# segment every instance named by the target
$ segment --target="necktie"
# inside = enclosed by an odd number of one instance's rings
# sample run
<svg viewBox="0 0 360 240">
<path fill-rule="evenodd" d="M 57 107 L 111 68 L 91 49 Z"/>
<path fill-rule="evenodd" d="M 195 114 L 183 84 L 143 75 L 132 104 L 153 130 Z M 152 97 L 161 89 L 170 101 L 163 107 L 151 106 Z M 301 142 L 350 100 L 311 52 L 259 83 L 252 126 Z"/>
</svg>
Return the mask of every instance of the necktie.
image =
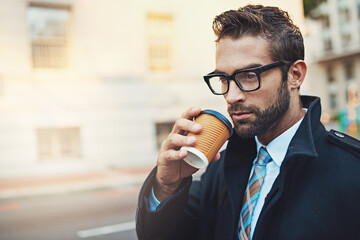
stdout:
<svg viewBox="0 0 360 240">
<path fill-rule="evenodd" d="M 238 227 L 239 239 L 242 240 L 250 240 L 250 225 L 252 217 L 252 214 L 255 208 L 259 194 L 266 172 L 266 166 L 268 162 L 272 160 L 270 156 L 264 147 L 261 147 L 258 154 L 258 158 L 255 164 L 254 170 L 252 175 L 249 181 L 244 195 L 242 208 L 240 214 L 240 219 Z"/>
</svg>

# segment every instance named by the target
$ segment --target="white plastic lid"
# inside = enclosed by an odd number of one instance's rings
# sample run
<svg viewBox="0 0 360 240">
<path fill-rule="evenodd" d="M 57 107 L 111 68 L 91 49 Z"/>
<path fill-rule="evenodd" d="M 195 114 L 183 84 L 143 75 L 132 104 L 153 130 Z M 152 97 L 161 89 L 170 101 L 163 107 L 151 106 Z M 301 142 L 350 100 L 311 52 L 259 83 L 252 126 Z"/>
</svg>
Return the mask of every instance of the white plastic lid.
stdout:
<svg viewBox="0 0 360 240">
<path fill-rule="evenodd" d="M 188 152 L 188 154 L 184 159 L 185 162 L 194 167 L 199 169 L 204 168 L 209 164 L 209 162 L 206 156 L 200 151 L 193 147 L 187 147 L 185 146 L 180 149 L 189 151 Z"/>
</svg>

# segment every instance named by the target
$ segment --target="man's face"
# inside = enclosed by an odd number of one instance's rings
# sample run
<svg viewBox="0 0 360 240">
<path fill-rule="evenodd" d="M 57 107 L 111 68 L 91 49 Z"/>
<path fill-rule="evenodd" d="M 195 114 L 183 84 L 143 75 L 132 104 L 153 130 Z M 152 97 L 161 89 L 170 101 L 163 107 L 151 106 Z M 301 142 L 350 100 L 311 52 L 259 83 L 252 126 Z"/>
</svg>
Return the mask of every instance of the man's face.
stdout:
<svg viewBox="0 0 360 240">
<path fill-rule="evenodd" d="M 228 106 L 228 111 L 233 121 L 236 133 L 242 137 L 250 137 L 262 135 L 270 130 L 275 135 L 280 128 L 281 120 L 289 107 L 290 97 L 287 81 L 282 81 L 281 69 L 277 67 L 261 74 L 261 85 L 260 89 L 253 92 L 244 92 L 236 86 L 235 81 L 230 81 L 230 87 L 229 91 L 225 96 Z M 275 61 L 270 57 L 269 50 L 269 46 L 265 39 L 261 37 L 244 36 L 237 39 L 223 38 L 218 43 L 216 51 L 216 71 L 225 73 L 230 75 L 237 70 L 266 65 Z"/>
</svg>

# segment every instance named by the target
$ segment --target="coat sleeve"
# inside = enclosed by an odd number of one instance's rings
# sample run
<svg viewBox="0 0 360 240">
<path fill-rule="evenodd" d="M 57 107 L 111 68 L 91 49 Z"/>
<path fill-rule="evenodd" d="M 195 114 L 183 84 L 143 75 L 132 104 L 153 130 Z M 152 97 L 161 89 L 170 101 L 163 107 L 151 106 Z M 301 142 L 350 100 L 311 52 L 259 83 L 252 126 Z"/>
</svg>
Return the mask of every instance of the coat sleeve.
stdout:
<svg viewBox="0 0 360 240">
<path fill-rule="evenodd" d="M 172 196 L 161 203 L 154 212 L 150 211 L 149 202 L 148 198 L 150 195 L 154 181 L 156 172 L 156 168 L 154 168 L 145 181 L 139 195 L 138 206 L 136 214 L 136 231 L 139 240 L 182 239 L 194 239 L 196 235 L 196 228 L 199 203 L 198 196 L 200 184 L 194 184 L 192 187 L 192 177 L 190 176 L 183 181 L 177 193 Z M 190 188 L 195 194 L 190 194 Z"/>
</svg>

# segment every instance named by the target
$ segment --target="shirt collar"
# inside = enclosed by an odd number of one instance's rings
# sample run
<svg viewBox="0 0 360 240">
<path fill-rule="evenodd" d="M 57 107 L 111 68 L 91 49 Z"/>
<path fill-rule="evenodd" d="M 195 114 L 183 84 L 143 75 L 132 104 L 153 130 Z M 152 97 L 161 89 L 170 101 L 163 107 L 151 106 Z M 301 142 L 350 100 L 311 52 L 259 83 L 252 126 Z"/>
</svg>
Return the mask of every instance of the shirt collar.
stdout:
<svg viewBox="0 0 360 240">
<path fill-rule="evenodd" d="M 259 152 L 259 150 L 262 146 L 266 148 L 269 154 L 278 167 L 280 167 L 285 157 L 288 147 L 290 143 L 301 123 L 303 119 L 303 118 L 283 133 L 277 137 L 273 140 L 266 146 L 260 143 L 256 135 L 255 139 L 257 147 L 257 152 Z"/>
</svg>

